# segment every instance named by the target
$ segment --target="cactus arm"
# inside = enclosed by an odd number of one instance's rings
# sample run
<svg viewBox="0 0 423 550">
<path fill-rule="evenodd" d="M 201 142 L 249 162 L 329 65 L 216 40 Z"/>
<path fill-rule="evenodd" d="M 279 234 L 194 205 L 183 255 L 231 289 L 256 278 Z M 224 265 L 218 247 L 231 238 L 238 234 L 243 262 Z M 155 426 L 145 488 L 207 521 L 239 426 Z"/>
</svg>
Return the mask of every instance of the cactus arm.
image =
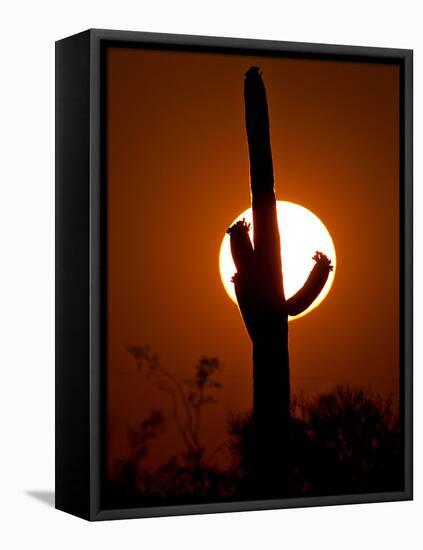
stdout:
<svg viewBox="0 0 423 550">
<path fill-rule="evenodd" d="M 230 244 L 232 257 L 234 261 L 237 272 L 245 272 L 253 270 L 254 253 L 251 241 L 249 237 L 250 225 L 243 219 L 237 222 L 226 231 L 230 237 Z"/>
<path fill-rule="evenodd" d="M 288 299 L 286 304 L 288 315 L 293 316 L 298 315 L 307 309 L 314 301 L 318 296 L 323 288 L 333 267 L 329 258 L 320 252 L 317 252 L 313 258 L 316 262 L 305 283 L 301 289 L 289 299 Z"/>
<path fill-rule="evenodd" d="M 259 320 L 258 316 L 259 312 L 255 298 L 255 289 L 254 278 L 247 274 L 238 271 L 233 277 L 232 280 L 234 284 L 235 292 L 240 311 L 249 336 L 253 340 L 257 333 L 257 324 Z"/>
<path fill-rule="evenodd" d="M 230 240 L 231 252 L 237 271 L 232 279 L 234 286 L 238 304 L 246 327 L 250 337 L 253 338 L 255 322 L 257 322 L 255 302 L 254 295 L 255 297 L 254 253 L 251 241 L 249 237 L 250 224 L 246 223 L 244 219 L 229 228 L 227 232 L 230 236 Z"/>
<path fill-rule="evenodd" d="M 244 92 L 246 125 L 250 162 L 250 178 L 254 231 L 254 251 L 256 266 L 257 290 L 264 305 L 270 309 L 278 308 L 284 300 L 280 246 L 280 237 L 278 225 L 274 185 L 273 166 L 270 141 L 269 118 L 265 88 L 257 67 L 251 67 L 245 75 Z"/>
</svg>

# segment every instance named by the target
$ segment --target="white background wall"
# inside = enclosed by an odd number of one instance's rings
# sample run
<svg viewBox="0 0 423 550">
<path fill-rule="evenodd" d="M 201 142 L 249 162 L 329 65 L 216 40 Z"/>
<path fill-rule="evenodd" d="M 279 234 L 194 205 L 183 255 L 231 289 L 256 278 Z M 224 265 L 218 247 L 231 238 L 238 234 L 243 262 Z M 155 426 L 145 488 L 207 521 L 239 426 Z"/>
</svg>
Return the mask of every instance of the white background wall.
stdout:
<svg viewBox="0 0 423 550">
<path fill-rule="evenodd" d="M 422 389 L 422 291 L 417 287 L 415 293 L 415 502 L 140 520 L 91 524 L 59 512 L 28 493 L 32 491 L 50 492 L 54 486 L 54 148 L 54 41 L 90 27 L 330 43 L 415 48 L 415 281 L 423 281 L 421 245 L 422 228 L 421 151 L 422 145 L 423 49 L 422 16 L 418 1 L 338 1 L 202 0 L 135 1 L 123 0 L 21 1 L 3 2 L 0 11 L 0 193 L 0 546 L 5 549 L 24 548 L 145 548 L 149 549 L 186 548 L 216 549 L 223 548 L 344 548 L 421 548 L 423 508 L 422 441 L 423 400 L 418 398 Z"/>
</svg>

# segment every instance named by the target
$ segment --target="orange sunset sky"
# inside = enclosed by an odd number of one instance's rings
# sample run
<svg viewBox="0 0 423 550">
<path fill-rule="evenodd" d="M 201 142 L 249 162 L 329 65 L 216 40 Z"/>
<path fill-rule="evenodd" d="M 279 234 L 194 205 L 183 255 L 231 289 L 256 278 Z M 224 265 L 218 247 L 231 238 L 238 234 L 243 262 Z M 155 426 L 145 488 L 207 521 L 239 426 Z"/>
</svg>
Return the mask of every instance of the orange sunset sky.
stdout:
<svg viewBox="0 0 423 550">
<path fill-rule="evenodd" d="M 250 205 L 248 152 L 244 122 L 243 82 L 245 70 L 254 65 L 261 67 L 268 97 L 277 199 L 298 203 L 314 212 L 330 230 L 337 252 L 337 272 L 330 294 L 312 313 L 289 324 L 291 391 L 311 396 L 342 384 L 367 387 L 398 400 L 399 382 L 399 69 L 397 65 L 113 48 L 109 48 L 107 58 L 108 307 L 107 382 L 108 424 L 108 461 L 129 456 L 128 430 L 146 417 L 153 406 L 170 416 L 169 401 L 136 368 L 125 346 L 146 344 L 159 355 L 161 364 L 178 377 L 189 378 L 199 357 L 216 355 L 223 365 L 218 403 L 209 407 L 203 422 L 204 443 L 213 448 L 225 439 L 228 414 L 248 410 L 252 404 L 252 376 L 251 345 L 237 306 L 228 298 L 220 278 L 218 260 L 220 243 L 230 222 Z M 159 460 L 180 450 L 179 438 L 170 426 L 151 453 L 151 460 Z"/>
</svg>

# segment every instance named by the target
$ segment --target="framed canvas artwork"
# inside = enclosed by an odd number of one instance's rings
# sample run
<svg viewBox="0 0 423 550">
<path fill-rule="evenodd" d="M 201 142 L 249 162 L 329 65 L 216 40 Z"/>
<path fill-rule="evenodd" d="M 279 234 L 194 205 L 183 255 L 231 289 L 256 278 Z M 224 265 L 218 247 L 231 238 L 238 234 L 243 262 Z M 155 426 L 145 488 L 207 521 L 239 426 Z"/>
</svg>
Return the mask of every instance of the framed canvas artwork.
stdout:
<svg viewBox="0 0 423 550">
<path fill-rule="evenodd" d="M 406 50 L 92 30 L 56 42 L 56 508 L 92 520 L 412 499 L 412 51 Z"/>
</svg>

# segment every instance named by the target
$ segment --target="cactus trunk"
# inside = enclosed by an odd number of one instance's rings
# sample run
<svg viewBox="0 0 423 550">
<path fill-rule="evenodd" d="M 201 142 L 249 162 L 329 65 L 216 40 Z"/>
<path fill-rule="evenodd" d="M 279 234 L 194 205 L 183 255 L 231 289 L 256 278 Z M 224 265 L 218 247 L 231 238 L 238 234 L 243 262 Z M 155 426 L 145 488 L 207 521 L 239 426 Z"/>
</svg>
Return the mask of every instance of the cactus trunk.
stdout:
<svg viewBox="0 0 423 550">
<path fill-rule="evenodd" d="M 244 86 L 245 116 L 250 163 L 250 180 L 254 233 L 253 244 L 249 237 L 250 226 L 243 220 L 229 228 L 231 251 L 237 271 L 233 278 L 238 304 L 253 347 L 254 419 L 257 430 L 261 472 L 270 472 L 284 462 L 282 445 L 287 443 L 286 432 L 290 417 L 290 386 L 288 340 L 288 315 L 297 315 L 309 307 L 321 291 L 332 268 L 330 260 L 319 251 L 314 257 L 316 263 L 304 285 L 294 296 L 286 301 L 283 284 L 283 270 L 281 254 L 281 238 L 278 225 L 267 101 L 264 84 L 257 67 L 252 67 L 246 73 Z"/>
<path fill-rule="evenodd" d="M 268 108 L 264 85 L 257 68 L 251 68 L 246 74 L 244 91 L 246 124 L 250 162 L 250 181 L 252 202 L 254 234 L 255 276 L 255 289 L 259 312 L 258 318 L 252 338 L 253 350 L 254 412 L 260 432 L 271 427 L 277 418 L 280 423 L 289 419 L 290 390 L 289 383 L 288 323 L 283 285 L 279 227 L 278 226 L 272 156 L 271 151 Z"/>
</svg>

